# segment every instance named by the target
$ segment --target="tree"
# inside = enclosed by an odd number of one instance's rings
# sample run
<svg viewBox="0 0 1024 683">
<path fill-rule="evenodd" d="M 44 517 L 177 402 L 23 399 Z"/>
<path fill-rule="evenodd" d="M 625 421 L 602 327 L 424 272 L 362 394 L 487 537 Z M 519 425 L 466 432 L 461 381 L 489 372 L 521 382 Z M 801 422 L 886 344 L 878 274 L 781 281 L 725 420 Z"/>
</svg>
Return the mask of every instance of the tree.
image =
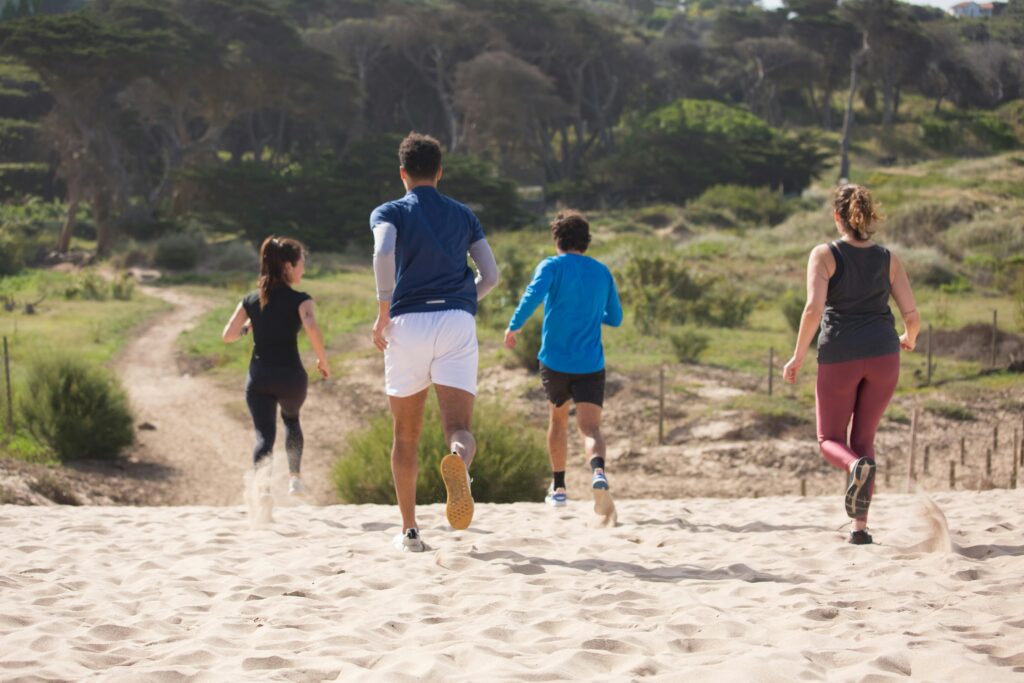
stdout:
<svg viewBox="0 0 1024 683">
<path fill-rule="evenodd" d="M 555 95 L 553 81 L 537 68 L 506 52 L 489 51 L 461 64 L 457 68 L 455 102 L 463 116 L 463 139 L 473 154 L 498 157 L 506 170 L 514 164 L 527 165 L 531 159 L 541 156 L 548 143 L 544 136 L 545 125 L 564 116 L 566 109 L 565 103 Z"/>
<path fill-rule="evenodd" d="M 812 84 L 808 84 L 811 105 L 819 111 L 823 128 L 832 130 L 832 95 L 847 76 L 850 54 L 857 49 L 859 41 L 857 31 L 851 24 L 840 17 L 836 0 L 786 0 L 785 6 L 791 14 L 786 28 L 798 43 L 818 54 L 820 59 L 817 83 L 821 93 L 820 104 L 816 103 Z"/>
<path fill-rule="evenodd" d="M 781 115 L 778 104 L 778 95 L 785 90 L 800 91 L 804 85 L 815 81 L 821 69 L 821 61 L 817 54 L 793 41 L 783 38 L 750 38 L 740 41 L 736 46 L 736 51 L 750 62 L 749 77 L 745 85 L 745 100 L 752 110 L 773 125 L 781 124 Z"/>
<path fill-rule="evenodd" d="M 82 200 L 91 203 L 97 228 L 98 251 L 106 252 L 113 243 L 113 217 L 128 203 L 133 180 L 132 157 L 125 140 L 126 123 L 130 116 L 118 101 L 117 94 L 139 74 L 147 54 L 155 48 L 148 40 L 151 36 L 117 30 L 99 23 L 93 17 L 80 13 L 67 16 L 36 16 L 0 28 L 0 44 L 5 53 L 16 57 L 38 73 L 53 97 L 55 106 L 47 128 L 57 131 L 55 148 L 60 158 L 59 169 L 69 183 L 69 213 L 58 248 L 66 252 L 78 205 Z"/>
</svg>

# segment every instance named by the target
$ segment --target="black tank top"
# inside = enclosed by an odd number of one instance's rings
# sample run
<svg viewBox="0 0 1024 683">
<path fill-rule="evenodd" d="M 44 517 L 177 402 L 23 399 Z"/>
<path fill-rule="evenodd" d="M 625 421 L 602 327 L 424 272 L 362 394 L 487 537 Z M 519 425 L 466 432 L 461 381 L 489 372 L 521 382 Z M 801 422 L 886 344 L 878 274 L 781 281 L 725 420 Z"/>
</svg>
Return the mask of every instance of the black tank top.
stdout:
<svg viewBox="0 0 1024 683">
<path fill-rule="evenodd" d="M 837 363 L 899 352 L 899 340 L 895 327 L 894 317 L 889 307 L 890 286 L 890 252 L 880 245 L 858 248 L 840 240 L 828 245 L 836 261 L 836 269 L 829 281 L 826 302 L 818 344 L 818 364 Z"/>
<path fill-rule="evenodd" d="M 303 367 L 298 350 L 297 336 L 302 326 L 299 310 L 301 304 L 312 297 L 306 293 L 296 291 L 287 286 L 279 286 L 270 291 L 266 305 L 260 310 L 259 291 L 252 292 L 243 299 L 243 306 L 251 322 L 254 346 L 251 362 L 278 366 Z"/>
</svg>

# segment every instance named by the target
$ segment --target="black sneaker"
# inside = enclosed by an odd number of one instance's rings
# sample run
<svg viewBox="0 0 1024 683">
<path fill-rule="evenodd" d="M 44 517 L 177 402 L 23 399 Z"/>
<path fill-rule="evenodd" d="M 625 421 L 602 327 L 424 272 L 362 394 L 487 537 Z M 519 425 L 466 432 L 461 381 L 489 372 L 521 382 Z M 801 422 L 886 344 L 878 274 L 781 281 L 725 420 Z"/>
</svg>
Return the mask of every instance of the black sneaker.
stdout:
<svg viewBox="0 0 1024 683">
<path fill-rule="evenodd" d="M 867 513 L 871 500 L 871 492 L 876 466 L 874 461 L 869 458 L 858 458 L 848 476 L 848 484 L 845 496 L 846 513 L 851 519 L 862 518 Z"/>
<path fill-rule="evenodd" d="M 861 530 L 857 531 L 852 531 L 848 540 L 848 543 L 855 545 L 873 544 L 873 537 L 865 530 Z"/>
</svg>

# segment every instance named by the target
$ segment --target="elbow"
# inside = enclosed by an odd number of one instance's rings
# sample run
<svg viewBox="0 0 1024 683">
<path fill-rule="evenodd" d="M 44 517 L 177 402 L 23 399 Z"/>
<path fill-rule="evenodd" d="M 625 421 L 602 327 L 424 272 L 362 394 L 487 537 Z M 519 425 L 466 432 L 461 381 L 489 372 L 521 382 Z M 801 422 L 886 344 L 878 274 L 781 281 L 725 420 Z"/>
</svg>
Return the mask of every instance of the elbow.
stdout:
<svg viewBox="0 0 1024 683">
<path fill-rule="evenodd" d="M 824 307 L 822 304 L 812 303 L 808 303 L 805 307 L 803 313 L 803 317 L 815 320 L 820 320 L 824 312 Z"/>
</svg>

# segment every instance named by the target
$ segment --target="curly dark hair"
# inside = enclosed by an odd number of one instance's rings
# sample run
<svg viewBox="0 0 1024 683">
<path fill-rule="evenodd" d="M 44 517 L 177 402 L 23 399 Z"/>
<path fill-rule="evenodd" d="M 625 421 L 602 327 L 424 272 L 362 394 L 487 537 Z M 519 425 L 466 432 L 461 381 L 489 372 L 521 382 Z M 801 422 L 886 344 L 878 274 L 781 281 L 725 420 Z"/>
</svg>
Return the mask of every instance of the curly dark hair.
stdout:
<svg viewBox="0 0 1024 683">
<path fill-rule="evenodd" d="M 591 240 L 588 221 L 580 213 L 573 211 L 559 212 L 551 224 L 551 232 L 557 246 L 561 251 L 577 251 L 581 253 L 586 252 Z"/>
<path fill-rule="evenodd" d="M 861 185 L 847 184 L 836 188 L 833 194 L 833 209 L 841 218 L 845 232 L 862 241 L 870 240 L 875 230 L 875 225 L 884 218 L 880 213 L 878 204 L 872 197 L 869 191 Z"/>
<path fill-rule="evenodd" d="M 411 178 L 418 180 L 432 180 L 441 168 L 442 152 L 440 142 L 431 136 L 411 131 L 402 141 L 399 148 L 399 160 L 401 166 Z"/>
</svg>

